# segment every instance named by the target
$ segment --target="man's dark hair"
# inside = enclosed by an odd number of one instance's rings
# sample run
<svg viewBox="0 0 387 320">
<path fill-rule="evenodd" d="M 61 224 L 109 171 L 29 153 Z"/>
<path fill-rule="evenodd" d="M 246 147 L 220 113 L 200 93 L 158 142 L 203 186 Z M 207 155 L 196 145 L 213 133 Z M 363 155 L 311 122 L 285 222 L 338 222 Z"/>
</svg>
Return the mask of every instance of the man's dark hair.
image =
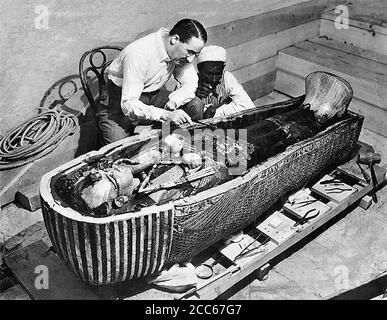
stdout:
<svg viewBox="0 0 387 320">
<path fill-rule="evenodd" d="M 169 35 L 172 36 L 176 34 L 180 37 L 180 41 L 186 43 L 193 37 L 200 38 L 206 43 L 207 41 L 207 33 L 205 29 L 201 23 L 195 20 L 186 18 L 188 19 L 183 19 L 177 22 L 171 30 L 170 29 Z"/>
</svg>

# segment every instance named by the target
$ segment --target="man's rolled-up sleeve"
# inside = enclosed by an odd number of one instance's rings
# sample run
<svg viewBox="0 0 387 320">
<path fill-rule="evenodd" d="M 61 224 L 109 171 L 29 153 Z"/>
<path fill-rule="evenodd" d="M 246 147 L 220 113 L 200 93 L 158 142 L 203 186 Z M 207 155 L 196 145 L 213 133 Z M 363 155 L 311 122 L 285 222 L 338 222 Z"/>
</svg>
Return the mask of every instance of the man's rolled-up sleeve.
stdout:
<svg viewBox="0 0 387 320">
<path fill-rule="evenodd" d="M 178 82 L 177 89 L 169 95 L 169 100 L 175 103 L 177 108 L 191 101 L 195 97 L 195 93 L 198 86 L 198 76 L 196 71 L 192 63 L 188 63 L 181 66 L 176 66 L 174 72 L 174 76 L 177 82 Z"/>
<path fill-rule="evenodd" d="M 251 99 L 246 92 L 242 86 L 234 76 L 229 72 L 225 72 L 225 85 L 229 96 L 233 101 L 227 104 L 224 104 L 217 109 L 214 117 L 220 117 L 232 114 L 241 111 L 255 107 L 255 106 Z"/>
<path fill-rule="evenodd" d="M 133 120 L 141 119 L 154 120 L 160 120 L 165 110 L 149 105 L 145 104 L 139 100 L 144 88 L 144 84 L 147 70 L 147 62 L 142 57 L 141 53 L 131 52 L 127 52 L 124 59 L 123 68 L 122 96 L 121 101 L 121 107 L 124 114 L 126 116 Z"/>
</svg>

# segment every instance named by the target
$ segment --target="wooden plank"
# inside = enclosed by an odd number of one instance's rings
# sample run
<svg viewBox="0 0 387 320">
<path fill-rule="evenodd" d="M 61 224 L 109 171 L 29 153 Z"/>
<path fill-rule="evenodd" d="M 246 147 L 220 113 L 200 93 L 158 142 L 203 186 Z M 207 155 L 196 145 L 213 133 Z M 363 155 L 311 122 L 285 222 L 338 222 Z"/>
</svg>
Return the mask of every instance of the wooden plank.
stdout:
<svg viewBox="0 0 387 320">
<path fill-rule="evenodd" d="M 11 287 L 15 285 L 15 283 L 8 277 L 6 277 L 0 280 L 0 296 L 1 294 L 1 293 L 5 291 Z"/>
<path fill-rule="evenodd" d="M 6 177 L 2 176 L 0 180 L 1 186 L 2 188 L 0 192 L 0 205 L 10 202 L 13 200 L 11 195 L 9 196 L 7 195 L 11 193 L 9 190 L 11 190 L 15 189 L 15 185 L 19 184 L 20 178 L 34 165 L 34 161 L 29 163 L 24 165 L 14 170 L 9 170 L 13 172 L 10 174 Z M 10 197 L 9 201 L 7 197 Z M 4 171 L 2 172 L 9 173 L 5 171 Z M 5 199 L 3 200 L 1 202 L 1 199 Z"/>
<path fill-rule="evenodd" d="M 30 299 L 26 291 L 19 285 L 15 285 L 0 294 L 0 300 L 30 300 Z"/>
<path fill-rule="evenodd" d="M 348 29 L 336 29 L 333 22 L 325 19 L 321 19 L 320 30 L 320 36 L 325 36 L 334 40 L 338 41 L 354 46 L 364 49 L 369 50 L 376 52 L 380 54 L 385 54 L 387 46 L 387 36 L 383 34 L 377 32 L 373 33 L 371 29 L 365 29 L 353 26 L 350 25 Z"/>
<path fill-rule="evenodd" d="M 308 41 L 304 41 L 294 45 L 294 47 L 301 48 L 301 49 L 315 53 L 317 57 L 316 58 L 332 59 L 339 60 L 348 64 L 355 70 L 356 74 L 360 74 L 364 71 L 370 72 L 372 76 L 371 80 L 373 79 L 379 81 L 387 82 L 387 65 L 366 58 L 358 55 L 352 55 L 346 52 L 334 49 L 320 44 Z M 376 73 L 381 76 L 377 78 L 377 75 L 372 73 Z"/>
<path fill-rule="evenodd" d="M 253 101 L 256 106 L 263 106 L 269 104 L 271 104 L 288 100 L 291 98 L 289 96 L 274 90 L 273 91 L 266 95 L 254 100 L 255 101 Z"/>
<path fill-rule="evenodd" d="M 209 44 L 214 44 L 229 48 L 245 42 L 251 41 L 259 37 L 289 29 L 294 27 L 320 18 L 322 13 L 334 7 L 337 3 L 342 3 L 345 1 L 331 0 L 312 0 L 285 7 L 242 19 L 215 26 L 208 28 L 208 32 Z"/>
<path fill-rule="evenodd" d="M 262 61 L 249 65 L 237 70 L 232 71 L 233 74 L 239 82 L 240 83 L 242 84 L 251 80 L 255 79 L 260 76 L 271 72 L 275 70 L 277 61 L 277 56 L 272 56 Z"/>
<path fill-rule="evenodd" d="M 245 67 L 231 72 L 242 85 L 252 100 L 258 98 L 267 94 L 273 90 L 275 79 L 275 67 L 277 58 L 278 57 L 274 56 L 264 60 Z"/>
<path fill-rule="evenodd" d="M 354 98 L 349 107 L 349 110 L 353 111 L 362 115 L 365 117 L 363 126 L 368 129 L 385 137 L 387 137 L 387 128 L 386 124 L 387 120 L 387 110 L 379 108 L 379 107 L 368 103 L 362 100 Z"/>
<path fill-rule="evenodd" d="M 243 83 L 243 86 L 245 90 L 252 100 L 254 100 L 267 94 L 271 92 L 273 89 L 275 81 L 276 72 L 274 70 L 247 82 Z"/>
<path fill-rule="evenodd" d="M 37 209 L 41 208 L 41 203 L 39 191 L 39 184 L 37 183 L 24 187 L 22 187 L 22 189 L 17 191 L 15 195 L 15 202 L 19 204 L 24 208 L 32 212 L 37 210 Z"/>
<path fill-rule="evenodd" d="M 232 71 L 261 61 L 278 54 L 278 51 L 294 44 L 308 39 L 317 38 L 319 34 L 320 24 L 320 20 L 315 20 L 277 33 L 273 33 L 241 44 L 227 49 L 227 68 Z"/>
<path fill-rule="evenodd" d="M 15 250 L 21 249 L 40 240 L 44 242 L 50 248 L 52 245 L 47 233 L 44 222 L 40 221 L 23 230 L 16 235 L 9 239 L 3 244 L 7 254 Z"/>
<path fill-rule="evenodd" d="M 363 127 L 368 129 L 371 131 L 381 135 L 387 138 L 387 127 L 385 124 L 387 121 L 387 111 L 377 106 L 360 99 L 355 96 L 352 100 L 349 106 L 349 110 L 353 111 L 362 115 L 365 117 Z M 305 80 L 305 76 L 300 76 L 296 75 L 278 68 L 274 88 L 279 91 L 294 97 L 305 93 Z M 314 69 L 318 71 L 318 68 Z"/>
<path fill-rule="evenodd" d="M 94 300 L 99 298 L 92 290 L 92 287 L 88 286 L 72 274 L 55 254 L 50 251 L 48 246 L 41 241 L 38 241 L 5 257 L 5 262 L 18 281 L 26 290 L 33 299 L 46 300 L 50 300 L 54 299 L 59 300 L 73 299 Z M 35 273 L 37 266 L 43 266 L 47 267 L 48 273 L 48 289 L 38 289 L 35 285 L 35 280 L 41 273 Z"/>
<path fill-rule="evenodd" d="M 278 68 L 276 72 L 276 83 L 275 81 L 274 89 L 284 94 L 294 97 L 299 96 L 305 94 L 305 77 L 298 76 L 280 68 Z"/>
<path fill-rule="evenodd" d="M 377 62 L 387 65 L 387 49 L 386 54 L 382 54 L 369 50 L 364 49 L 337 41 L 330 39 L 325 38 L 321 38 L 309 39 L 310 42 L 314 43 L 337 50 L 353 55 L 371 60 Z"/>
<path fill-rule="evenodd" d="M 367 6 L 363 1 L 363 3 L 351 4 L 346 5 L 348 9 L 349 19 L 349 25 L 360 28 L 365 29 L 371 29 L 376 32 L 387 35 L 387 7 L 382 8 L 374 7 L 373 3 L 371 3 L 371 6 Z M 334 22 L 340 13 L 336 13 L 335 10 L 329 10 L 321 15 L 323 19 L 329 20 Z"/>
</svg>

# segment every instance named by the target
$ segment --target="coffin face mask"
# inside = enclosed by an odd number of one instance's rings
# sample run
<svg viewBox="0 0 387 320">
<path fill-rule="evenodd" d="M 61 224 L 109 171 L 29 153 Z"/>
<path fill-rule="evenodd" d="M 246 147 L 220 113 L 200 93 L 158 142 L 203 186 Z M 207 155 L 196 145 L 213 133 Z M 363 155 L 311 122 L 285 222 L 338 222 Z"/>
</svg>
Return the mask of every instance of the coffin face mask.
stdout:
<svg viewBox="0 0 387 320">
<path fill-rule="evenodd" d="M 325 72 L 317 71 L 308 75 L 305 81 L 305 100 L 303 104 L 305 108 L 309 108 L 313 111 L 316 118 L 319 123 L 324 123 L 335 117 L 341 118 L 344 115 L 353 96 L 353 91 L 349 83 L 344 79 L 332 74 Z"/>
<path fill-rule="evenodd" d="M 197 92 L 200 92 L 201 95 L 200 98 L 207 97 L 210 92 L 216 93 L 215 92 L 217 86 L 220 82 L 222 78 L 225 65 L 225 63 L 221 61 L 206 61 L 198 64 L 199 80 Z"/>
</svg>

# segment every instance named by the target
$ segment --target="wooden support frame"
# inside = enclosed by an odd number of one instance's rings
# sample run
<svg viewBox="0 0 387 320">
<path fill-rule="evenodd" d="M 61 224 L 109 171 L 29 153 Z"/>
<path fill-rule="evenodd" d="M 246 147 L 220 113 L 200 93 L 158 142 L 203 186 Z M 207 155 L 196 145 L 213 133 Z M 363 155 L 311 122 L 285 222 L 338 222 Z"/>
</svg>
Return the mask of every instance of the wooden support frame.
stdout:
<svg viewBox="0 0 387 320">
<path fill-rule="evenodd" d="M 284 252 L 333 219 L 338 215 L 372 191 L 374 186 L 367 184 L 363 187 L 359 187 L 358 191 L 349 196 L 340 203 L 330 202 L 328 204 L 332 209 L 325 214 L 314 219 L 310 224 L 306 224 L 294 235 L 279 246 L 274 247 L 265 253 L 261 253 L 254 256 L 244 263 L 234 265 L 216 276 L 223 281 L 215 281 L 210 278 L 207 283 L 203 282 L 196 290 L 191 290 L 178 298 L 183 299 L 214 299 L 226 291 L 252 273 L 256 272 L 259 278 L 264 279 L 270 269 L 270 262 L 275 258 Z M 377 166 L 377 177 L 378 181 L 383 181 L 385 176 L 386 172 L 383 168 Z"/>
</svg>

